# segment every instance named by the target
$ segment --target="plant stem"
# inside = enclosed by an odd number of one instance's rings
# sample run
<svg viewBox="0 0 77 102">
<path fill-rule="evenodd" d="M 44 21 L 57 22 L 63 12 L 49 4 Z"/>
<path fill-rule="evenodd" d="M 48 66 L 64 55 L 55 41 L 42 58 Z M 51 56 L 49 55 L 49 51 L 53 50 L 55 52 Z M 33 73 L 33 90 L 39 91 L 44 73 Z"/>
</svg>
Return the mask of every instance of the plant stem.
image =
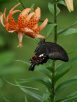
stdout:
<svg viewBox="0 0 77 102">
<path fill-rule="evenodd" d="M 55 1 L 54 4 L 54 24 L 56 24 L 56 26 L 54 28 L 54 42 L 57 43 L 57 5 L 56 0 L 53 1 Z"/>
<path fill-rule="evenodd" d="M 52 64 L 52 97 L 51 102 L 55 102 L 55 61 L 53 61 Z M 56 0 L 54 0 L 54 24 L 56 24 L 56 26 L 54 28 L 54 43 L 57 43 L 57 5 Z"/>
</svg>

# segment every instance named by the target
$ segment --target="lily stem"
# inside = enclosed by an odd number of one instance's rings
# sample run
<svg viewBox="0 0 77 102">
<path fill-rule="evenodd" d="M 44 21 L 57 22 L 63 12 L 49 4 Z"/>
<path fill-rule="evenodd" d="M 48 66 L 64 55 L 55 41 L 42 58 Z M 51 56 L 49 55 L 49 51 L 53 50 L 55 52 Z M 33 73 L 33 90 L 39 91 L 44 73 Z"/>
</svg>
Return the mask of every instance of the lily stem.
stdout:
<svg viewBox="0 0 77 102">
<path fill-rule="evenodd" d="M 55 102 L 55 64 L 56 64 L 54 60 L 52 63 L 52 93 L 51 102 Z M 57 5 L 56 0 L 54 0 L 54 24 L 56 24 L 56 26 L 54 28 L 54 43 L 57 43 Z"/>
</svg>

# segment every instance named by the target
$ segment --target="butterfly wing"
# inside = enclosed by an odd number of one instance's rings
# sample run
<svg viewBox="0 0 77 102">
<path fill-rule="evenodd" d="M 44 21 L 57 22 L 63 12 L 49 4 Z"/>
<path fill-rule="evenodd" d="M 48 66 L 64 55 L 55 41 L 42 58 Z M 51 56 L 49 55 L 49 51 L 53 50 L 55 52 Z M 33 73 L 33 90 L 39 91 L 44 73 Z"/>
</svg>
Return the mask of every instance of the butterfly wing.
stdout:
<svg viewBox="0 0 77 102">
<path fill-rule="evenodd" d="M 48 55 L 50 59 L 57 60 L 68 61 L 69 59 L 66 51 L 59 45 L 55 43 L 50 42 L 46 42 L 46 46 Z"/>
</svg>

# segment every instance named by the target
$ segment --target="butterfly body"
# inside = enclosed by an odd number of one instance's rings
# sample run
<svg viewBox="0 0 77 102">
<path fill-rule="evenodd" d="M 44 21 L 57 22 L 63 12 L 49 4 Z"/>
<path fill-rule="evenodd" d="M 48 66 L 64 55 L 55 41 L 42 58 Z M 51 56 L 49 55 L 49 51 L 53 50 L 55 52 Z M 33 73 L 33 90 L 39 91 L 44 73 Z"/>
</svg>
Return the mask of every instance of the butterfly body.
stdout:
<svg viewBox="0 0 77 102">
<path fill-rule="evenodd" d="M 67 54 L 65 50 L 59 45 L 55 43 L 49 42 L 44 41 L 46 40 L 42 40 L 38 45 L 38 46 L 35 51 L 35 56 L 32 57 L 31 61 L 31 65 L 29 69 L 30 70 L 34 70 L 35 65 L 37 65 L 45 63 L 49 60 L 47 59 L 57 60 L 61 60 L 67 62 L 69 59 Z"/>
</svg>

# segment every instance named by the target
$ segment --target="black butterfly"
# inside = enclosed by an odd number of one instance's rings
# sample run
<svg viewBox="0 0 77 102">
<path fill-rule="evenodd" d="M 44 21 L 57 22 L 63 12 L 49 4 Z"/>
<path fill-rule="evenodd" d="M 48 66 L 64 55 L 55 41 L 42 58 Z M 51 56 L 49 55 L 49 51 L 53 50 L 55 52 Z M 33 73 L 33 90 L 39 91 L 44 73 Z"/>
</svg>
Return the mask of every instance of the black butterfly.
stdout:
<svg viewBox="0 0 77 102">
<path fill-rule="evenodd" d="M 49 60 L 47 59 L 57 60 L 61 60 L 67 62 L 69 59 L 67 54 L 65 50 L 59 45 L 55 43 L 49 42 L 44 41 L 46 40 L 41 40 L 39 44 L 38 45 L 38 46 L 35 50 L 35 54 L 30 61 L 31 61 L 31 65 L 29 69 L 29 70 L 33 71 L 36 64 L 37 65 L 42 64 L 47 62 Z"/>
</svg>

